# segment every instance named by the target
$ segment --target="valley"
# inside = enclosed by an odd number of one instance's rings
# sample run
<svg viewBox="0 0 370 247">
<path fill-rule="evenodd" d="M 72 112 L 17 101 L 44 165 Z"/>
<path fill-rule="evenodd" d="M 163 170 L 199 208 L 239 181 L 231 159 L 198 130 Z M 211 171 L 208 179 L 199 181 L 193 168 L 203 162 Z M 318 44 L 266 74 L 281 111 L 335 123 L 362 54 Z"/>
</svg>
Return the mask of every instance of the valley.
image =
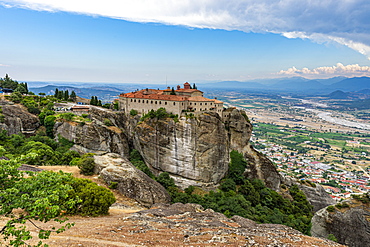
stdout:
<svg viewBox="0 0 370 247">
<path fill-rule="evenodd" d="M 369 114 L 370 110 L 352 111 L 338 107 L 338 101 L 321 97 L 297 97 L 268 94 L 227 91 L 221 99 L 229 106 L 245 110 L 254 127 L 251 140 L 255 148 L 262 152 L 273 161 L 280 172 L 289 177 L 294 177 L 314 183 L 320 183 L 332 197 L 338 201 L 349 197 L 353 193 L 363 193 L 370 190 L 370 123 L 366 116 Z"/>
</svg>

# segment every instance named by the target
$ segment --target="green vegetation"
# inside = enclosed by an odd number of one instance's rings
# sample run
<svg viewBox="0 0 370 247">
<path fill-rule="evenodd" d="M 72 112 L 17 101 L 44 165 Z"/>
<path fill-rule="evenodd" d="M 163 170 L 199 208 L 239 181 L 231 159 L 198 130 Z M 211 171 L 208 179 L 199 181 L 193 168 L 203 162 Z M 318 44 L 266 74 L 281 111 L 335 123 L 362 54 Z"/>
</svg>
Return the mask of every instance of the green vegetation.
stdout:
<svg viewBox="0 0 370 247">
<path fill-rule="evenodd" d="M 133 150 L 130 155 L 130 159 L 133 164 L 141 170 L 145 172 L 152 178 L 163 185 L 167 189 L 171 196 L 172 203 L 180 202 L 183 203 L 196 203 L 201 205 L 205 208 L 210 208 L 218 212 L 224 213 L 228 217 L 235 215 L 239 215 L 261 223 L 269 223 L 284 224 L 292 227 L 308 235 L 311 227 L 310 221 L 312 217 L 312 207 L 308 202 L 302 191 L 300 191 L 296 185 L 290 187 L 285 196 L 283 196 L 265 186 L 261 180 L 252 180 L 246 179 L 243 175 L 244 170 L 248 165 L 241 154 L 233 150 L 230 155 L 231 159 L 228 174 L 221 183 L 219 190 L 207 192 L 201 191 L 193 186 L 191 186 L 183 191 L 176 187 L 174 181 L 167 172 L 163 172 L 157 178 L 153 175 L 143 161 L 138 151 Z"/>
<path fill-rule="evenodd" d="M 98 100 L 97 96 L 92 96 L 90 101 L 90 105 L 101 106 L 102 106 L 102 104 L 101 100 Z"/>
<path fill-rule="evenodd" d="M 334 212 L 335 211 L 335 207 L 332 205 L 329 206 L 325 209 L 329 212 Z"/>
<path fill-rule="evenodd" d="M 94 170 L 95 164 L 94 159 L 90 156 L 93 154 L 85 154 L 83 157 L 78 160 L 75 160 L 75 164 L 77 165 L 80 170 L 80 173 L 84 175 L 89 176 L 94 174 Z"/>
<path fill-rule="evenodd" d="M 24 224 L 29 221 L 37 227 L 36 221 L 46 222 L 50 221 L 54 221 L 60 224 L 59 227 L 54 227 L 50 229 L 40 229 L 38 236 L 41 240 L 48 238 L 52 232 L 59 233 L 72 226 L 72 223 L 65 223 L 67 219 L 65 216 L 71 214 L 76 214 L 92 216 L 107 214 L 109 206 L 114 203 L 115 199 L 112 192 L 87 180 L 75 178 L 69 173 L 45 171 L 39 173 L 27 172 L 26 178 L 18 168 L 22 164 L 27 162 L 30 156 L 38 156 L 38 154 L 31 153 L 26 156 L 22 155 L 17 158 L 6 160 L 0 160 L 0 215 L 7 217 L 8 221 L 0 230 L 4 238 L 0 241 L 1 245 L 12 246 L 22 246 L 27 245 L 27 240 L 32 238 L 30 232 Z M 0 153 L 3 154 L 8 152 L 0 145 Z M 41 241 L 35 246 L 42 246 Z"/>
<path fill-rule="evenodd" d="M 131 109 L 130 112 L 131 117 L 132 116 L 136 116 L 138 113 L 138 111 L 134 109 Z"/>
<path fill-rule="evenodd" d="M 145 114 L 141 117 L 141 121 L 143 121 L 146 119 L 155 119 L 159 120 L 169 118 L 173 118 L 175 122 L 178 122 L 178 117 L 177 113 L 176 115 L 171 113 L 167 113 L 166 109 L 162 107 L 155 111 L 153 109 L 151 110 L 146 114 Z"/>
<path fill-rule="evenodd" d="M 338 242 L 337 238 L 332 234 L 329 234 L 327 238 L 328 239 L 335 242 Z"/>
</svg>

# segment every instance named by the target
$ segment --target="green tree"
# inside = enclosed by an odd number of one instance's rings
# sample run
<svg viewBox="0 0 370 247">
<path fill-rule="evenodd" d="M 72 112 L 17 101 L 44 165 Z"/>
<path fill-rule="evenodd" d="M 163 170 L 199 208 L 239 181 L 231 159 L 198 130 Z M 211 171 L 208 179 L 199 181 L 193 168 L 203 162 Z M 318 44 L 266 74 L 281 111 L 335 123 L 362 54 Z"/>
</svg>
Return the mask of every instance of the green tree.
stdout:
<svg viewBox="0 0 370 247">
<path fill-rule="evenodd" d="M 64 90 L 64 94 L 63 99 L 66 101 L 68 101 L 69 97 L 69 92 L 67 89 L 65 92 Z"/>
<path fill-rule="evenodd" d="M 55 119 L 57 118 L 53 115 L 48 115 L 50 116 L 46 116 L 44 120 L 44 125 L 46 129 L 46 133 L 48 137 L 53 138 L 54 138 L 54 133 L 53 129 L 55 124 Z"/>
<path fill-rule="evenodd" d="M 27 90 L 23 84 L 21 83 L 22 84 L 18 84 L 16 89 L 13 91 L 18 92 L 20 92 L 22 94 L 27 94 L 28 91 Z"/>
<path fill-rule="evenodd" d="M 77 96 L 75 92 L 76 91 L 72 91 L 70 97 L 70 98 L 74 103 L 76 100 Z"/>
<path fill-rule="evenodd" d="M 22 173 L 17 169 L 23 161 L 22 158 L 15 160 L 0 160 L 0 206 L 0 215 L 6 216 L 8 219 L 7 223 L 0 229 L 0 233 L 5 237 L 0 242 L 4 246 L 22 246 L 27 245 L 27 240 L 32 238 L 30 232 L 24 224 L 28 221 L 32 222 L 35 220 L 43 222 L 54 221 L 60 223 L 59 227 L 51 229 L 41 229 L 38 234 L 39 239 L 45 239 L 49 237 L 52 232 L 60 233 L 73 224 L 64 222 L 68 219 L 64 217 L 65 213 L 72 209 L 80 200 L 77 196 L 72 197 L 70 192 L 73 188 L 66 183 L 72 178 L 70 174 L 47 172 L 36 173 L 28 172 L 28 177 L 24 178 Z M 14 209 L 22 209 L 21 212 L 16 213 Z M 37 246 L 41 246 L 41 240 Z"/>
<path fill-rule="evenodd" d="M 58 98 L 59 92 L 58 88 L 55 89 L 54 97 L 57 98 Z"/>
</svg>

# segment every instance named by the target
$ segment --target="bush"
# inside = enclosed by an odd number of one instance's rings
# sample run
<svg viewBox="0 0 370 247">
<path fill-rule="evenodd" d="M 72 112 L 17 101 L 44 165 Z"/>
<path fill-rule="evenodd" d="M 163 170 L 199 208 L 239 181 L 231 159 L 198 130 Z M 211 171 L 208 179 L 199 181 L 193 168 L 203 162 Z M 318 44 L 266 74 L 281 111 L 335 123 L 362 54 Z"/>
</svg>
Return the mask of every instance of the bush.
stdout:
<svg viewBox="0 0 370 247">
<path fill-rule="evenodd" d="M 111 189 L 117 189 L 118 185 L 118 182 L 111 182 L 113 181 L 110 182 L 108 187 Z"/>
<path fill-rule="evenodd" d="M 158 176 L 156 180 L 164 187 L 167 189 L 169 189 L 171 187 L 176 187 L 175 182 L 174 184 L 174 179 L 173 179 L 170 177 L 168 172 L 164 172 L 162 173 Z"/>
<path fill-rule="evenodd" d="M 132 116 L 136 116 L 138 113 L 138 111 L 134 109 L 131 109 L 130 112 L 131 117 Z"/>
<path fill-rule="evenodd" d="M 113 126 L 113 124 L 110 119 L 106 118 L 104 120 L 104 125 L 109 126 Z"/>
<path fill-rule="evenodd" d="M 335 208 L 332 204 L 331 206 L 329 206 L 325 209 L 329 212 L 334 212 L 335 210 Z"/>
<path fill-rule="evenodd" d="M 104 215 L 108 214 L 109 207 L 114 203 L 116 199 L 111 191 L 103 187 L 99 186 L 88 179 L 75 178 L 71 183 L 71 185 L 74 190 L 75 195 L 82 200 L 72 211 L 71 213 L 75 214 L 79 214 L 85 216 L 95 216 Z"/>
<path fill-rule="evenodd" d="M 327 238 L 329 240 L 336 242 L 338 242 L 337 238 L 332 234 L 329 234 Z"/>
<path fill-rule="evenodd" d="M 60 118 L 65 120 L 68 121 L 72 121 L 75 115 L 73 113 L 67 112 L 68 113 L 63 113 L 59 115 Z"/>
<path fill-rule="evenodd" d="M 94 170 L 95 164 L 94 159 L 91 157 L 85 157 L 77 161 L 77 165 L 80 170 L 80 173 L 84 175 L 89 176 L 94 174 Z"/>
</svg>

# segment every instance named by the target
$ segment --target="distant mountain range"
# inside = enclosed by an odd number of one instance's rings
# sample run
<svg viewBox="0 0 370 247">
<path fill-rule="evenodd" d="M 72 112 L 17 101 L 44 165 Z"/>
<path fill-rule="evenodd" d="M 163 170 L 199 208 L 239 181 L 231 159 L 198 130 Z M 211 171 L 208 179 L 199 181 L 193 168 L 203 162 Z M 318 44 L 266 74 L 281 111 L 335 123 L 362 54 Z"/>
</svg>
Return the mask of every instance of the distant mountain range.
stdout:
<svg viewBox="0 0 370 247">
<path fill-rule="evenodd" d="M 256 90 L 280 92 L 289 92 L 311 94 L 327 94 L 337 90 L 340 90 L 348 92 L 353 92 L 363 90 L 370 90 L 370 77 L 356 77 L 352 78 L 340 77 L 336 77 L 328 79 L 322 79 L 312 80 L 301 77 L 293 77 L 291 78 L 265 79 L 241 82 L 239 81 L 225 81 L 205 84 L 201 86 L 205 88 L 229 89 L 233 90 L 235 89 Z"/>
<path fill-rule="evenodd" d="M 47 95 L 54 95 L 56 87 L 59 90 L 65 91 L 68 90 L 70 94 L 73 90 L 80 97 L 89 99 L 93 96 L 96 96 L 103 101 L 111 101 L 116 98 L 118 98 L 118 95 L 123 92 L 123 90 L 118 88 L 106 86 L 88 87 L 82 87 L 84 88 L 69 86 L 68 86 L 46 85 L 48 86 L 38 87 L 30 87 L 29 90 L 36 94 L 43 93 Z"/>
<path fill-rule="evenodd" d="M 277 93 L 296 93 L 309 95 L 320 95 L 335 99 L 364 99 L 369 98 L 365 95 L 370 95 L 370 77 L 356 77 L 352 78 L 340 77 L 335 77 L 327 79 L 320 79 L 312 80 L 301 77 L 292 77 L 290 78 L 262 79 L 247 81 L 226 81 L 206 83 L 196 83 L 198 88 L 206 93 L 209 90 L 244 90 L 256 92 Z M 56 88 L 63 90 L 75 91 L 78 96 L 89 99 L 91 96 L 95 96 L 104 101 L 111 101 L 116 98 L 121 93 L 135 91 L 136 89 L 151 88 L 156 88 L 163 89 L 167 86 L 158 84 L 123 84 L 101 83 L 64 83 L 66 84 L 59 83 L 55 85 L 44 85 L 48 82 L 29 82 L 29 89 L 36 94 L 40 93 L 44 93 L 48 95 L 54 94 Z M 169 85 L 172 87 L 176 87 L 176 85 Z"/>
</svg>

